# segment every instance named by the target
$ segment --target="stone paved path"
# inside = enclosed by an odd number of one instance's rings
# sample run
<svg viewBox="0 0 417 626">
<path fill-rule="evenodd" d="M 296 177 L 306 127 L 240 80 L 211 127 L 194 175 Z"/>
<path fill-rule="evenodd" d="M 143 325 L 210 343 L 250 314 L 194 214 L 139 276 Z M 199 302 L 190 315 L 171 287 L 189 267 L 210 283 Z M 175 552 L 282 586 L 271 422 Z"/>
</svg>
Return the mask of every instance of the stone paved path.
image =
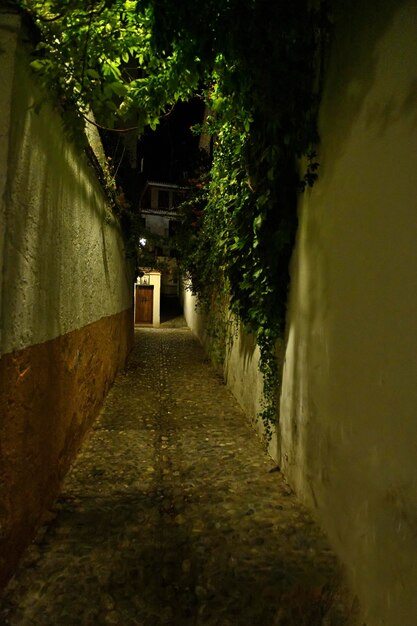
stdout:
<svg viewBox="0 0 417 626">
<path fill-rule="evenodd" d="M 137 330 L 135 348 L 126 371 L 118 376 L 100 417 L 82 449 L 51 512 L 49 523 L 42 529 L 0 602 L 0 624 L 18 626 L 113 625 L 126 626 L 326 626 L 339 626 L 354 623 L 340 590 L 338 566 L 322 535 L 274 467 L 230 393 L 206 361 L 200 347 L 187 328 Z"/>
</svg>

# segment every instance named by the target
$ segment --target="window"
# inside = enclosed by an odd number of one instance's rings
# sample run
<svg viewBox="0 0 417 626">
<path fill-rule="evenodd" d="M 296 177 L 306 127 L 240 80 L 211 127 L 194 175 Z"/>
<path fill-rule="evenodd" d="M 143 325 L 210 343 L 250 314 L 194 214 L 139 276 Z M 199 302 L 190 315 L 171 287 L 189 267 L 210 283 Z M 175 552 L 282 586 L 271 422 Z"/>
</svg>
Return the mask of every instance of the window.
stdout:
<svg viewBox="0 0 417 626">
<path fill-rule="evenodd" d="M 173 207 L 176 208 L 185 200 L 185 196 L 184 192 L 179 191 L 175 191 L 173 195 Z"/>
<path fill-rule="evenodd" d="M 141 203 L 141 207 L 144 208 L 150 208 L 151 204 L 151 196 L 150 189 L 147 189 L 147 190 L 143 197 L 142 198 Z"/>
<path fill-rule="evenodd" d="M 169 192 L 165 190 L 159 190 L 158 195 L 158 208 L 161 209 L 168 209 L 169 207 Z"/>
<path fill-rule="evenodd" d="M 169 221 L 169 225 L 168 236 L 170 237 L 174 237 L 177 231 L 177 227 L 178 223 L 177 220 L 174 220 L 170 219 Z"/>
</svg>

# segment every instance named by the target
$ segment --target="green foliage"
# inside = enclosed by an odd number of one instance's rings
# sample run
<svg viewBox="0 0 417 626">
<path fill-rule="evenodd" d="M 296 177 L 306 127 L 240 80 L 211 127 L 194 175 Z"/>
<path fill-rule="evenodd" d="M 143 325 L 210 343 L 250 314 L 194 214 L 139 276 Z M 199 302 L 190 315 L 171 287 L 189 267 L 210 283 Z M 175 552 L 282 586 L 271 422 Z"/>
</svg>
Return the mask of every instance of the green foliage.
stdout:
<svg viewBox="0 0 417 626">
<path fill-rule="evenodd" d="M 315 182 L 318 166 L 313 149 L 318 140 L 316 120 L 319 97 L 321 58 L 328 31 L 325 3 L 305 0 L 208 0 L 197 7 L 190 0 L 31 0 L 21 0 L 21 6 L 33 15 L 41 31 L 42 39 L 33 66 L 55 90 L 62 108 L 72 114 L 72 128 L 80 128 L 91 107 L 100 124 L 110 127 L 134 120 L 139 132 L 146 124 L 155 128 L 162 113 L 176 102 L 198 94 L 205 99 L 210 112 L 204 131 L 215 139 L 211 169 L 202 177 L 194 195 L 184 207 L 184 233 L 181 244 L 182 262 L 192 281 L 192 288 L 209 307 L 222 288 L 222 293 L 229 293 L 232 310 L 247 328 L 256 334 L 261 353 L 260 367 L 265 381 L 265 403 L 263 418 L 268 430 L 275 419 L 278 372 L 274 346 L 284 329 L 288 281 L 288 266 L 297 225 L 296 203 L 298 193 Z M 305 173 L 297 171 L 302 157 L 307 164 Z"/>
<path fill-rule="evenodd" d="M 33 17 L 42 35 L 32 66 L 55 93 L 63 111 L 72 112 L 72 125 L 76 133 L 82 131 L 85 118 L 91 108 L 99 125 L 110 128 L 134 121 L 139 133 L 147 125 L 156 128 L 161 114 L 178 99 L 188 99 L 195 91 L 199 75 L 187 67 L 181 48 L 172 49 L 169 53 L 155 50 L 153 42 L 154 15 L 153 6 L 131 0 L 20 0 L 20 6 Z"/>
</svg>

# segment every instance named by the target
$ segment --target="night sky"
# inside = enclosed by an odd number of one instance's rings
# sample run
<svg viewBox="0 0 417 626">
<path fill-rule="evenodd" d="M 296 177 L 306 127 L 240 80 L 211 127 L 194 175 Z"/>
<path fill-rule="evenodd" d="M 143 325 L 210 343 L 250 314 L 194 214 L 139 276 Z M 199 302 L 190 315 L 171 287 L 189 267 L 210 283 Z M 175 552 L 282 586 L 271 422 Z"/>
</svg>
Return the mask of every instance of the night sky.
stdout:
<svg viewBox="0 0 417 626">
<path fill-rule="evenodd" d="M 179 183 L 185 182 L 192 173 L 199 140 L 190 130 L 193 125 L 202 123 L 204 111 L 204 103 L 200 99 L 187 103 L 179 103 L 174 108 L 161 122 L 156 131 L 146 130 L 138 142 L 138 167 L 140 173 L 142 161 L 144 167 L 140 177 L 145 181 L 149 180 L 162 182 Z"/>
</svg>

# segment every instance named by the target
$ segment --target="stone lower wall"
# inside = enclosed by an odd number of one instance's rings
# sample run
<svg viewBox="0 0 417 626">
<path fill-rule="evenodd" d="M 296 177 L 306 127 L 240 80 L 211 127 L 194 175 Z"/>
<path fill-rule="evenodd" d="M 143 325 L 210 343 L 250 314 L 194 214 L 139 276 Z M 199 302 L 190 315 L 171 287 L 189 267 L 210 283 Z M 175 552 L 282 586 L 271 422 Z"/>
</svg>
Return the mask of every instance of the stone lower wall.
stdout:
<svg viewBox="0 0 417 626">
<path fill-rule="evenodd" d="M 130 309 L 115 315 L 107 317 L 55 339 L 5 355 L 0 360 L 0 413 L 2 417 L 0 427 L 1 454 L 0 459 L 0 517 L 2 524 L 0 538 L 0 587 L 12 572 L 22 551 L 33 536 L 34 529 L 40 524 L 43 513 L 55 496 L 60 484 L 88 429 L 97 415 L 103 400 L 114 378 L 115 371 L 123 366 L 131 342 L 132 324 L 132 313 Z"/>
</svg>

